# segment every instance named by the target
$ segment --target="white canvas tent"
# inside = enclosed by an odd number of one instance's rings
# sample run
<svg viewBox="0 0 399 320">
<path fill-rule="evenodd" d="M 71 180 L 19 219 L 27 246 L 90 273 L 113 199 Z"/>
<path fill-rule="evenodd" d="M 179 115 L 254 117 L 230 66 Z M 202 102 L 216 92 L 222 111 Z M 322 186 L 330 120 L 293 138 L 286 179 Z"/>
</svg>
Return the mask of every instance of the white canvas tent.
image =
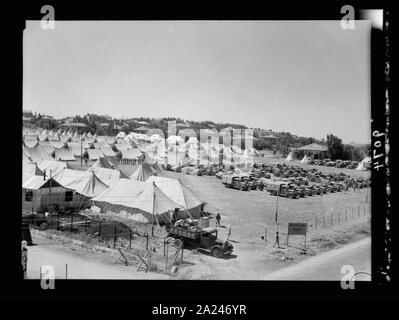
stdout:
<svg viewBox="0 0 399 320">
<path fill-rule="evenodd" d="M 119 180 L 123 178 L 125 179 L 129 179 L 129 177 L 120 170 L 115 170 L 106 168 L 96 167 L 95 168 L 91 168 L 87 171 L 94 171 L 94 172 L 99 179 L 109 186 L 113 185 L 115 183 Z"/>
<path fill-rule="evenodd" d="M 305 155 L 301 161 L 301 163 L 306 164 L 310 161 L 309 160 L 307 156 Z"/>
<path fill-rule="evenodd" d="M 62 185 L 67 188 L 75 190 L 78 193 L 86 197 L 90 198 L 94 197 L 109 188 L 108 186 L 97 177 L 94 172 L 80 171 L 81 170 L 64 169 L 54 176 L 54 179 Z"/>
<path fill-rule="evenodd" d="M 139 165 L 129 178 L 133 180 L 144 181 L 148 180 L 151 176 L 158 176 L 163 174 L 163 169 L 157 164 L 150 164 L 145 162 L 140 165 Z"/>
<path fill-rule="evenodd" d="M 65 169 L 69 168 L 67 162 L 58 161 L 52 160 L 46 160 L 39 163 L 38 166 L 41 171 L 46 174 L 47 177 L 50 177 L 50 170 L 51 172 L 51 176 L 54 176 L 59 172 Z"/>
<path fill-rule="evenodd" d="M 153 183 L 144 182 L 127 179 L 120 179 L 108 189 L 92 199 L 94 205 L 100 207 L 105 212 L 110 211 L 126 218 L 143 222 L 160 223 L 166 223 L 171 222 L 173 211 L 180 206 L 172 200 Z"/>
<path fill-rule="evenodd" d="M 201 206 L 204 202 L 189 188 L 182 184 L 180 180 L 172 179 L 156 176 L 152 176 L 146 181 L 151 183 L 153 182 L 171 199 L 178 204 L 183 208 L 187 210 L 187 215 L 196 218 L 200 217 L 201 210 Z"/>
<path fill-rule="evenodd" d="M 369 157 L 365 157 L 359 164 L 356 169 L 356 170 L 360 170 L 364 171 L 368 169 L 370 167 L 371 163 L 371 158 Z"/>
<path fill-rule="evenodd" d="M 285 160 L 288 161 L 293 161 L 293 154 L 294 153 L 290 152 Z"/>
<path fill-rule="evenodd" d="M 37 165 L 37 163 L 29 162 L 23 162 L 23 174 L 27 174 L 32 175 L 42 176 L 44 175 L 42 171 L 41 171 Z"/>
</svg>

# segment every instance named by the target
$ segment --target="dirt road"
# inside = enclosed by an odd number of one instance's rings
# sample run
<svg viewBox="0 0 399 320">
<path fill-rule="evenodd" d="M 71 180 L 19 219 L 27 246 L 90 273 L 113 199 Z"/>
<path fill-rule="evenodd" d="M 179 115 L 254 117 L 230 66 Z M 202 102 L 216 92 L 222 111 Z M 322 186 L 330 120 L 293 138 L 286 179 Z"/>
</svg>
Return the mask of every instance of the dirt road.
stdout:
<svg viewBox="0 0 399 320">
<path fill-rule="evenodd" d="M 276 271 L 265 276 L 262 280 L 341 280 L 343 274 L 340 273 L 342 266 L 347 265 L 353 266 L 355 272 L 364 272 L 371 273 L 371 238 L 369 237 L 359 241 L 345 246 L 341 248 L 332 250 L 314 257 L 312 257 L 302 262 L 292 266 Z M 355 280 L 360 280 L 371 281 L 370 275 L 360 274 L 355 277 Z"/>
</svg>

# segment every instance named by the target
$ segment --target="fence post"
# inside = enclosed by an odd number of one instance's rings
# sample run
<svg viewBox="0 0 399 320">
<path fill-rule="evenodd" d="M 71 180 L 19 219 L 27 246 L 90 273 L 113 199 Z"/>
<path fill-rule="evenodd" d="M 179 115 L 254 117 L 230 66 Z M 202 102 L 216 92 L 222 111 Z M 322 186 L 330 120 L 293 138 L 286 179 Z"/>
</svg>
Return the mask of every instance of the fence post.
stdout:
<svg viewBox="0 0 399 320">
<path fill-rule="evenodd" d="M 84 231 L 86 235 L 87 229 L 87 219 L 85 219 Z"/>
<path fill-rule="evenodd" d="M 116 234 L 117 230 L 117 226 L 115 223 L 114 228 L 114 249 L 116 247 L 117 235 Z"/>
<path fill-rule="evenodd" d="M 331 227 L 333 224 L 333 214 L 331 212 Z"/>
<path fill-rule="evenodd" d="M 340 212 L 338 212 L 338 218 L 337 223 L 340 224 Z"/>
<path fill-rule="evenodd" d="M 101 242 L 101 220 L 99 223 L 99 233 L 98 231 L 99 235 L 99 242 Z"/>
<path fill-rule="evenodd" d="M 358 218 L 360 215 L 360 207 L 358 207 Z"/>
<path fill-rule="evenodd" d="M 352 218 L 353 220 L 353 215 L 354 209 L 352 206 Z"/>
<path fill-rule="evenodd" d="M 167 274 L 168 264 L 168 250 L 169 242 L 167 242 L 166 245 L 166 251 L 165 266 L 165 271 Z"/>
<path fill-rule="evenodd" d="M 323 216 L 323 229 L 325 226 L 325 216 Z"/>
<path fill-rule="evenodd" d="M 71 215 L 71 226 L 70 230 L 72 233 L 73 225 L 73 212 Z"/>
<path fill-rule="evenodd" d="M 148 233 L 146 233 L 145 237 L 146 235 L 146 249 L 148 252 L 148 244 L 149 240 L 148 237 Z"/>
<path fill-rule="evenodd" d="M 59 218 L 59 211 L 57 214 L 57 230 L 59 230 L 59 223 L 60 225 Z"/>
<path fill-rule="evenodd" d="M 131 249 L 132 234 L 132 230 L 130 228 L 129 237 L 129 248 Z"/>
<path fill-rule="evenodd" d="M 183 257 L 184 245 L 184 241 L 182 241 L 181 246 L 181 264 L 183 264 Z"/>
</svg>

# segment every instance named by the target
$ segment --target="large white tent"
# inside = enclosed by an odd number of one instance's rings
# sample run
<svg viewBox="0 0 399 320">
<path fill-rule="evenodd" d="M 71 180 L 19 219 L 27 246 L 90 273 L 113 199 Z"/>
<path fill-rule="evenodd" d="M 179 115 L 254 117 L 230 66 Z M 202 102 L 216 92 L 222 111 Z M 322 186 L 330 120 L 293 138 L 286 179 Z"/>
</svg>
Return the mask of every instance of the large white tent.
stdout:
<svg viewBox="0 0 399 320">
<path fill-rule="evenodd" d="M 126 175 L 120 170 L 116 170 L 105 168 L 100 167 L 96 167 L 94 168 L 89 168 L 88 171 L 94 171 L 94 172 L 99 179 L 109 186 L 112 185 L 122 178 L 126 179 L 130 178 Z"/>
<path fill-rule="evenodd" d="M 185 209 L 188 210 L 189 215 L 195 218 L 200 218 L 201 206 L 204 202 L 190 189 L 186 186 L 182 184 L 180 180 L 172 179 L 156 176 L 152 176 L 146 181 L 151 183 L 153 182 L 171 199 Z"/>
<path fill-rule="evenodd" d="M 120 179 L 108 189 L 92 199 L 94 205 L 101 208 L 105 212 L 110 211 L 123 217 L 144 222 L 159 223 L 167 223 L 171 221 L 174 210 L 181 207 L 172 200 L 154 183 L 143 182 L 135 180 L 125 179 Z"/>
<path fill-rule="evenodd" d="M 90 198 L 94 197 L 109 188 L 108 186 L 97 177 L 94 172 L 80 171 L 81 170 L 64 169 L 54 176 L 54 179 L 58 182 L 63 186 L 67 188 L 75 190 L 78 193 L 82 195 Z"/>
<path fill-rule="evenodd" d="M 47 177 L 50 177 L 50 172 L 52 177 L 53 176 L 54 176 L 59 172 L 65 169 L 69 168 L 67 162 L 58 161 L 52 160 L 44 160 L 38 164 L 39 169 L 43 172 L 45 172 Z"/>
</svg>

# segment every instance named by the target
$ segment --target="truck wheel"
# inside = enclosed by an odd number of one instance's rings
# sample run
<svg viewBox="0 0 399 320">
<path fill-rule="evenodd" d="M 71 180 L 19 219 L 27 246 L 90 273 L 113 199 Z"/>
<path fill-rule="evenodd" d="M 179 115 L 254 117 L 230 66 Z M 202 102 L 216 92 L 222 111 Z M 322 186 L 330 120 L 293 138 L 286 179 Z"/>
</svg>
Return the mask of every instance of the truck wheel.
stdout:
<svg viewBox="0 0 399 320">
<path fill-rule="evenodd" d="M 214 257 L 221 258 L 222 256 L 223 255 L 221 250 L 219 250 L 221 249 L 216 247 L 214 248 L 213 248 L 211 252 Z"/>
</svg>

